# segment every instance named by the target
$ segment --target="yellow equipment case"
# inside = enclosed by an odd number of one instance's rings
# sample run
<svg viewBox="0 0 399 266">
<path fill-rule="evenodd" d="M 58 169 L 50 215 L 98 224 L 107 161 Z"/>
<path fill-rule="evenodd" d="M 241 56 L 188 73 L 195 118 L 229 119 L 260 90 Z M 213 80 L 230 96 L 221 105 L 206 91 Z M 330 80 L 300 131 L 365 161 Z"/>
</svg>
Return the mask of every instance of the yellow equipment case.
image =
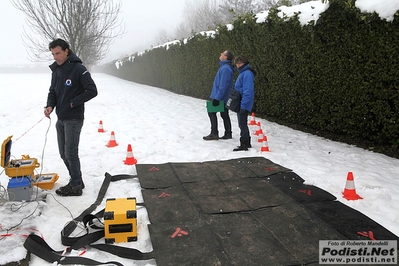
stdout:
<svg viewBox="0 0 399 266">
<path fill-rule="evenodd" d="M 34 169 L 40 166 L 36 158 L 30 158 L 29 155 L 22 155 L 22 159 L 11 160 L 11 153 L 12 139 L 11 141 L 12 136 L 10 136 L 4 140 L 1 149 L 1 165 L 5 170 L 6 175 L 10 177 L 16 177 L 29 176 L 32 178 L 34 175 Z"/>
<path fill-rule="evenodd" d="M 53 187 L 55 182 L 58 180 L 59 176 L 55 173 L 49 173 L 45 174 L 40 174 L 36 175 L 33 177 L 32 178 L 33 185 L 41 188 L 47 190 L 51 190 Z"/>
<path fill-rule="evenodd" d="M 106 243 L 122 242 L 126 242 L 137 241 L 137 221 L 136 202 L 136 198 L 111 198 L 107 199 L 103 217 L 104 217 L 105 239 Z"/>
</svg>

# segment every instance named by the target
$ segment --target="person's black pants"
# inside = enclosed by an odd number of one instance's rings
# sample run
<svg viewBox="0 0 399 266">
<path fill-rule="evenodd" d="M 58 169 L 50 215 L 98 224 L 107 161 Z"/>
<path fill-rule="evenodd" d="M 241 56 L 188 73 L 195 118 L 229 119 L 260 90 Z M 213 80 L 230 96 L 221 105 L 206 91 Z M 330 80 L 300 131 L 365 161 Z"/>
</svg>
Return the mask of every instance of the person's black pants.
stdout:
<svg viewBox="0 0 399 266">
<path fill-rule="evenodd" d="M 225 132 L 224 134 L 228 136 L 231 136 L 232 132 L 231 122 L 229 114 L 229 108 L 228 110 L 225 106 L 224 109 L 224 111 L 219 113 L 223 121 Z M 218 126 L 217 113 L 208 113 L 209 119 L 210 117 L 211 127 L 211 134 L 214 135 L 218 136 L 219 132 L 218 131 Z"/>
<path fill-rule="evenodd" d="M 237 113 L 238 125 L 240 129 L 240 143 L 246 145 L 248 148 L 250 145 L 250 134 L 248 124 L 248 116 L 249 112 L 247 110 L 243 110 Z"/>
</svg>

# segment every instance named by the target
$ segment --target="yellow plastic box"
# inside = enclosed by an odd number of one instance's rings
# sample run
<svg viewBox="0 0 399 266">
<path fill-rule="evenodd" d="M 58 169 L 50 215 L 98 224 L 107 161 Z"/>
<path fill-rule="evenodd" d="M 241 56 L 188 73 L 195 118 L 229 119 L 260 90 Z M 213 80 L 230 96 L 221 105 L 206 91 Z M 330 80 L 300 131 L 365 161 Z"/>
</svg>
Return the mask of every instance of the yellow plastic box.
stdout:
<svg viewBox="0 0 399 266">
<path fill-rule="evenodd" d="M 55 173 L 45 173 L 47 174 L 42 174 L 36 175 L 33 177 L 32 182 L 33 185 L 46 190 L 51 190 L 53 187 L 55 182 L 58 180 L 59 176 Z"/>
<path fill-rule="evenodd" d="M 111 199 L 107 199 L 104 214 L 105 241 L 107 243 L 129 242 L 133 241 L 137 241 L 137 221 L 136 202 L 136 198 L 113 198 Z"/>
<path fill-rule="evenodd" d="M 12 139 L 11 141 L 12 136 L 10 136 L 4 140 L 1 149 L 1 165 L 5 170 L 6 175 L 10 177 L 14 177 L 29 176 L 34 177 L 34 169 L 40 166 L 36 158 L 30 158 L 29 155 L 22 155 L 22 159 L 11 160 L 11 153 Z"/>
</svg>

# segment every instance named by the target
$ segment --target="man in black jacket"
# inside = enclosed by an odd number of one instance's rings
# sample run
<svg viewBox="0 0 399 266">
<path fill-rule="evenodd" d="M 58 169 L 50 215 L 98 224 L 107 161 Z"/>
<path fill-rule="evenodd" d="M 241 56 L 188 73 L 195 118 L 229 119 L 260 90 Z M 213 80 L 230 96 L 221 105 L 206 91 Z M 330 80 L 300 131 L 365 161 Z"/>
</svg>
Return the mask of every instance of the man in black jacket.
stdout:
<svg viewBox="0 0 399 266">
<path fill-rule="evenodd" d="M 69 47 L 68 43 L 61 39 L 55 39 L 48 45 L 55 61 L 50 67 L 52 74 L 51 84 L 48 95 L 46 108 L 44 112 L 45 116 L 49 118 L 55 107 L 55 109 L 58 119 L 56 123 L 57 137 L 59 152 L 69 172 L 70 178 L 68 184 L 56 190 L 57 194 L 63 196 L 80 196 L 84 187 L 81 171 L 80 161 L 78 153 L 78 149 L 81 129 L 83 125 L 84 115 L 84 103 L 97 96 L 97 88 L 86 67 L 82 65 L 81 59 L 76 56 Z"/>
</svg>

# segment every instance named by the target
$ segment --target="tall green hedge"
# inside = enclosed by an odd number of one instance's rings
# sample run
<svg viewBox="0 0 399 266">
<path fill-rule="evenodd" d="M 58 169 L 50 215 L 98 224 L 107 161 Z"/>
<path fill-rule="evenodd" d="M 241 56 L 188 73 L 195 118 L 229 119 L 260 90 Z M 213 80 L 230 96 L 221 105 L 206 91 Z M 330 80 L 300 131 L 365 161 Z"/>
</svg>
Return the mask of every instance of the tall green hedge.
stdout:
<svg viewBox="0 0 399 266">
<path fill-rule="evenodd" d="M 163 88 L 178 93 L 204 99 L 209 97 L 214 76 L 219 66 L 219 54 L 226 49 L 231 50 L 235 55 L 244 54 L 248 56 L 251 64 L 257 72 L 255 84 L 255 104 L 254 111 L 259 115 L 272 116 L 291 123 L 371 141 L 375 143 L 399 148 L 399 11 L 392 22 L 380 19 L 378 14 L 365 14 L 355 7 L 353 0 L 330 0 L 328 9 L 322 13 L 317 22 L 302 26 L 296 16 L 291 18 L 279 18 L 278 8 L 271 9 L 266 23 L 257 23 L 254 15 L 250 14 L 239 18 L 233 23 L 234 29 L 230 30 L 225 26 L 221 26 L 214 37 L 208 37 L 198 34 L 187 40 L 166 48 L 162 47 L 149 50 L 144 53 L 134 55 L 134 61 L 126 58 L 119 70 L 112 64 L 105 67 L 107 73 L 136 82 Z"/>
</svg>

